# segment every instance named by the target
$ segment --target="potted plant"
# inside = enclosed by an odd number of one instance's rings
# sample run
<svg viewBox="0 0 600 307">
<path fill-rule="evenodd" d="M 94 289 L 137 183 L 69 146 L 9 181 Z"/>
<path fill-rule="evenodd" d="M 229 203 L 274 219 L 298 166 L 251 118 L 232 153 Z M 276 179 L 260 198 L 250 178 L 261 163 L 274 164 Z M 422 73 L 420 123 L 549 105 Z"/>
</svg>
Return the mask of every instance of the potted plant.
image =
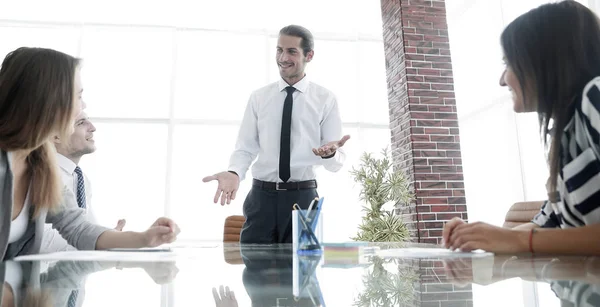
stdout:
<svg viewBox="0 0 600 307">
<path fill-rule="evenodd" d="M 409 203 L 415 198 L 409 187 L 409 182 L 402 171 L 394 169 L 389 150 L 384 148 L 381 157 L 375 157 L 370 153 L 363 153 L 358 169 L 353 167 L 350 172 L 354 178 L 354 181 L 361 184 L 360 199 L 366 203 L 364 207 L 365 214 L 356 236 L 352 240 L 372 242 L 404 242 L 410 239 L 409 231 L 402 217 L 392 212 L 398 207 Z"/>
<path fill-rule="evenodd" d="M 355 298 L 353 306 L 358 307 L 380 307 L 413 306 L 417 298 L 415 289 L 420 276 L 416 273 L 415 264 L 399 259 L 383 259 L 377 256 L 371 256 L 369 261 L 373 264 L 366 271 L 362 279 L 364 287 L 363 291 Z"/>
</svg>

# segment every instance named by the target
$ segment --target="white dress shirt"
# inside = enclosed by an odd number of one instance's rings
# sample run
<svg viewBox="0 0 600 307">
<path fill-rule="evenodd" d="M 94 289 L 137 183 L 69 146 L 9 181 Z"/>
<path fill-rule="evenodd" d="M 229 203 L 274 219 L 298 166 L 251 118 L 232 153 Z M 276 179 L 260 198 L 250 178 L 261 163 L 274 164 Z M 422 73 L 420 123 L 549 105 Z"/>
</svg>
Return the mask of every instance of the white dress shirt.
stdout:
<svg viewBox="0 0 600 307">
<path fill-rule="evenodd" d="M 29 189 L 21 211 L 17 217 L 11 222 L 10 227 L 10 231 L 8 241 L 9 244 L 17 241 L 21 239 L 23 235 L 25 235 L 29 222 L 30 217 L 29 212 L 31 204 L 30 193 L 30 189 Z"/>
<path fill-rule="evenodd" d="M 73 198 L 74 201 L 64 203 L 77 205 L 76 192 L 77 194 L 77 184 L 78 176 L 75 172 L 76 165 L 74 162 L 62 155 L 57 153 L 57 158 L 60 169 L 60 174 L 62 182 L 65 187 L 63 190 L 63 198 Z M 57 230 L 53 229 L 51 224 L 46 224 L 40 252 L 43 253 L 48 253 L 62 251 L 76 250 L 73 246 L 69 245 L 65 239 L 59 234 Z M 91 203 L 92 190 L 90 182 L 84 172 L 83 174 L 86 199 L 86 216 L 89 222 L 97 224 L 97 222 L 92 210 Z"/>
<path fill-rule="evenodd" d="M 339 141 L 342 136 L 342 124 L 336 98 L 332 92 L 323 87 L 309 81 L 306 76 L 301 80 L 292 86 L 297 90 L 293 94 L 293 104 L 291 122 L 290 166 L 290 176 L 289 182 L 294 182 L 315 179 L 315 168 L 322 165 L 329 171 L 335 172 L 342 168 L 346 155 L 340 147 L 333 157 L 325 159 L 315 155 L 311 150 L 332 141 Z M 228 170 L 236 172 L 242 181 L 253 161 L 256 160 L 252 167 L 252 176 L 256 179 L 272 182 L 282 182 L 279 178 L 279 164 L 280 142 L 283 108 L 287 93 L 285 88 L 289 85 L 281 78 L 279 81 L 268 85 L 253 92 L 250 97 L 239 132 L 234 152 L 232 153 Z"/>
<path fill-rule="evenodd" d="M 11 288 L 13 295 L 14 307 L 21 306 L 21 303 L 24 298 L 25 297 L 21 297 L 21 290 L 23 286 L 23 272 L 20 263 L 13 261 L 5 261 L 5 281 Z"/>
<path fill-rule="evenodd" d="M 30 193 L 31 187 L 29 187 L 28 191 L 27 191 L 23 206 L 20 213 L 15 219 L 11 221 L 10 227 L 10 231 L 8 239 L 8 244 L 13 243 L 21 239 L 26 232 L 29 222 L 30 217 L 29 212 L 31 205 Z M 13 156 L 13 152 L 8 152 L 8 159 L 12 162 Z"/>
</svg>

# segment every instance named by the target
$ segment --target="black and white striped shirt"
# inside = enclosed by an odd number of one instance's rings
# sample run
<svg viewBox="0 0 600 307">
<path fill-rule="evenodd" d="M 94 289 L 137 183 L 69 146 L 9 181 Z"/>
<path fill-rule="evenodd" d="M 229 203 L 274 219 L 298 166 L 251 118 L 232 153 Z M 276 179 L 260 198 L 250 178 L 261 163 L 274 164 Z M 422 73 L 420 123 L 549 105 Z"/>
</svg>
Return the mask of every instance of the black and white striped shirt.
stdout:
<svg viewBox="0 0 600 307">
<path fill-rule="evenodd" d="M 571 228 L 600 223 L 600 77 L 596 77 L 585 86 L 580 102 L 576 106 L 573 116 L 566 126 L 561 141 L 561 152 L 560 171 L 557 181 L 557 189 L 559 193 L 559 201 L 554 203 L 549 201 L 545 202 L 540 211 L 534 218 L 532 222 L 543 227 L 550 227 Z"/>
<path fill-rule="evenodd" d="M 550 285 L 552 290 L 563 303 L 568 302 L 572 304 L 571 306 L 584 307 L 600 306 L 600 285 L 594 284 L 589 284 L 577 281 L 563 280 L 565 281 L 552 281 Z M 569 306 L 564 304 L 561 306 Z"/>
</svg>

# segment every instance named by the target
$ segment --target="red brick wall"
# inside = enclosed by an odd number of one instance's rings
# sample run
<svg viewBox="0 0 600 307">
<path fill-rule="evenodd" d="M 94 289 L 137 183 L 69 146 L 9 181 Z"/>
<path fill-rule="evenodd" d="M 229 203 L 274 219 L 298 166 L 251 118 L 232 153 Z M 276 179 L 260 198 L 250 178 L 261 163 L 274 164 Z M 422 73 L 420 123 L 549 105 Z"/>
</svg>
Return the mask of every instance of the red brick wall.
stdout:
<svg viewBox="0 0 600 307">
<path fill-rule="evenodd" d="M 407 277 L 414 273 L 418 274 L 419 278 L 415 285 L 413 283 L 415 297 L 411 298 L 404 298 L 406 302 L 400 306 L 407 307 L 473 307 L 472 292 L 472 286 L 469 284 L 457 284 L 457 282 L 449 278 L 445 269 L 443 261 L 439 259 L 397 259 L 396 263 L 399 270 L 403 270 Z"/>
<path fill-rule="evenodd" d="M 446 17 L 445 4 L 443 0 L 424 1 L 420 0 L 381 0 L 382 8 L 384 48 L 385 48 L 393 157 L 396 165 L 405 171 L 411 181 L 417 200 L 401 210 L 411 225 L 415 241 L 429 243 L 441 243 L 442 223 L 456 216 L 467 219 L 466 204 L 460 148 L 460 140 Z"/>
<path fill-rule="evenodd" d="M 417 291 L 417 294 L 420 299 L 420 303 L 419 307 L 473 307 L 472 294 L 472 289 L 471 285 L 462 286 L 458 286 L 452 283 L 453 281 L 448 278 L 443 262 L 438 259 L 421 259 L 419 262 L 420 287 Z"/>
<path fill-rule="evenodd" d="M 384 46 L 386 59 L 392 152 L 395 165 L 406 173 L 416 196 L 415 202 L 399 210 L 409 223 L 414 241 L 428 243 L 441 243 L 441 234 L 444 223 L 454 217 L 468 218 L 464 186 L 457 112 L 453 81 L 453 77 L 444 0 L 381 0 Z M 460 289 L 447 282 L 442 262 L 421 260 L 418 266 L 420 275 L 419 306 L 428 307 L 472 306 L 472 293 L 470 288 Z"/>
</svg>

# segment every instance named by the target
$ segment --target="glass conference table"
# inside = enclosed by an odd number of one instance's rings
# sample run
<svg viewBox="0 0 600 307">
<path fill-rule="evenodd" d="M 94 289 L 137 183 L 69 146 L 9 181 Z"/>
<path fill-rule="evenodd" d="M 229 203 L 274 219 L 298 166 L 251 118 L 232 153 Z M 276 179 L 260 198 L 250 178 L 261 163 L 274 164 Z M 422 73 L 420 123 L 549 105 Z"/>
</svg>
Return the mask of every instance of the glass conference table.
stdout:
<svg viewBox="0 0 600 307">
<path fill-rule="evenodd" d="M 455 254 L 441 250 L 431 245 L 370 244 L 366 246 L 328 246 L 322 255 L 297 255 L 289 244 L 268 246 L 213 243 L 192 243 L 179 247 L 173 246 L 169 252 L 75 252 L 46 255 L 41 260 L 23 259 L 1 263 L 0 276 L 4 282 L 2 294 L 2 306 L 216 306 L 340 306 L 434 306 L 439 307 L 466 306 L 600 306 L 600 259 L 593 257 L 565 257 L 518 255 L 494 255 L 483 253 Z"/>
</svg>

